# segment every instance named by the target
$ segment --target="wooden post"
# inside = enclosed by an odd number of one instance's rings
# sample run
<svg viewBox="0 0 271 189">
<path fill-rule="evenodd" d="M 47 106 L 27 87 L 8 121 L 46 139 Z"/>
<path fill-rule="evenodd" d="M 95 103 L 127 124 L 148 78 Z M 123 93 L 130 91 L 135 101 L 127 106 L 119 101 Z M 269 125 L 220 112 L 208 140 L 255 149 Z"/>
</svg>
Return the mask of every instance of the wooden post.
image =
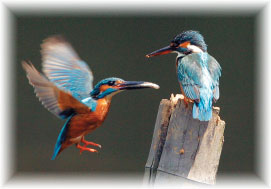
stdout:
<svg viewBox="0 0 271 189">
<path fill-rule="evenodd" d="M 163 99 L 160 104 L 157 116 L 153 137 L 148 159 L 145 168 L 145 182 L 152 183 L 156 183 L 169 180 L 178 180 L 191 184 L 191 182 L 186 179 L 208 184 L 215 184 L 217 170 L 224 140 L 224 136 L 225 122 L 219 118 L 219 107 L 213 107 L 213 113 L 211 121 L 200 121 L 192 118 L 192 111 L 193 103 L 189 103 L 188 107 L 185 106 L 182 95 L 171 96 L 170 100 Z"/>
</svg>

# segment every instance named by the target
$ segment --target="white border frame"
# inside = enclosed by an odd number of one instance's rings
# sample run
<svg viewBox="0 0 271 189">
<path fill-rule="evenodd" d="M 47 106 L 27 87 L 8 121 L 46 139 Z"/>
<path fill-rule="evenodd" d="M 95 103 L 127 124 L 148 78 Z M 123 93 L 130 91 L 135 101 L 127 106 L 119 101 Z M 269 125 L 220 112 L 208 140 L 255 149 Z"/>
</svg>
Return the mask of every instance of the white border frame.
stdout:
<svg viewBox="0 0 271 189">
<path fill-rule="evenodd" d="M 10 161 L 15 154 L 12 150 L 12 131 L 9 126 L 13 123 L 11 114 L 13 108 L 12 95 L 17 95 L 12 92 L 13 81 L 11 64 L 13 60 L 11 56 L 13 48 L 11 43 L 14 21 L 12 12 L 20 13 L 30 12 L 32 14 L 45 14 L 49 12 L 53 14 L 61 14 L 71 10 L 76 14 L 83 14 L 90 10 L 95 10 L 99 14 L 105 11 L 110 14 L 118 13 L 129 14 L 152 14 L 159 13 L 160 15 L 167 14 L 168 11 L 177 13 L 192 14 L 196 12 L 204 13 L 208 14 L 212 13 L 217 14 L 239 14 L 259 12 L 257 32 L 257 55 L 256 76 L 255 88 L 257 92 L 255 101 L 256 101 L 257 124 L 259 127 L 256 132 L 258 140 L 256 149 L 257 158 L 255 175 L 224 175 L 222 184 L 215 186 L 221 188 L 235 187 L 233 188 L 246 187 L 252 188 L 257 187 L 266 187 L 271 185 L 270 172 L 271 168 L 270 164 L 271 134 L 271 124 L 268 125 L 271 115 L 270 109 L 271 105 L 270 94 L 271 79 L 270 40 L 270 1 L 250 1 L 246 0 L 236 1 L 217 1 L 213 0 L 203 1 L 174 1 L 170 0 L 164 1 L 131 1 L 130 3 L 122 1 L 113 1 L 105 0 L 94 2 L 78 0 L 74 1 L 55 0 L 29 1 L 9 0 L 11 1 L 1 1 L 0 10 L 0 22 L 1 26 L 0 33 L 0 65 L 1 89 L 0 96 L 1 102 L 0 109 L 0 113 L 2 124 L 0 127 L 1 151 L 2 157 L 0 166 L 1 174 L 1 186 L 21 188 L 22 186 L 33 187 L 45 187 L 56 186 L 65 188 L 70 187 L 99 187 L 130 187 L 142 187 L 140 183 L 134 183 L 132 178 L 135 175 L 117 175 L 113 176 L 108 175 L 102 178 L 96 178 L 90 179 L 82 175 L 86 180 L 76 177 L 68 176 L 57 178 L 51 175 L 26 175 L 22 176 L 16 175 L 12 172 L 13 168 Z M 176 5 L 180 5 L 181 9 L 176 9 Z"/>
</svg>

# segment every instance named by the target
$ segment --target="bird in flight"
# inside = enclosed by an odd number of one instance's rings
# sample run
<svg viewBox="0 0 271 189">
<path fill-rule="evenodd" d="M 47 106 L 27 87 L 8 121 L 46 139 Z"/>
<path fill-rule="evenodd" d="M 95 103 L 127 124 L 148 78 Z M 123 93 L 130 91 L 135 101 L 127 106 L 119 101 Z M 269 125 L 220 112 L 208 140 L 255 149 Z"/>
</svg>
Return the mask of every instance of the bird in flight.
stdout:
<svg viewBox="0 0 271 189">
<path fill-rule="evenodd" d="M 149 88 L 159 89 L 159 86 L 151 82 L 133 81 L 126 81 L 122 79 L 114 77 L 104 79 L 97 83 L 94 88 L 92 84 L 93 80 L 93 76 L 91 71 L 87 64 L 81 60 L 71 45 L 61 36 L 53 36 L 46 39 L 41 46 L 42 62 L 42 70 L 44 74 L 39 73 L 34 66 L 30 63 L 23 61 L 22 65 L 26 73 L 29 82 L 34 88 L 36 95 L 45 108 L 58 117 L 62 119 L 66 119 L 66 121 L 58 136 L 52 159 L 53 160 L 66 148 L 73 144 L 82 151 L 97 152 L 97 150 L 86 146 L 90 145 L 101 148 L 101 145 L 85 140 L 85 136 L 93 131 L 101 125 L 105 119 L 109 109 L 112 97 L 116 94 L 126 90 Z"/>
<path fill-rule="evenodd" d="M 171 53 L 177 53 L 176 63 L 176 67 L 178 79 L 180 85 L 181 91 L 184 96 L 184 100 L 187 106 L 189 100 L 194 102 L 192 114 L 194 119 L 198 119 L 201 121 L 209 121 L 212 116 L 212 103 L 217 101 L 219 98 L 219 79 L 221 75 L 221 68 L 219 64 L 216 59 L 207 53 L 207 46 L 202 35 L 196 31 L 188 30 L 190 31 L 185 31 L 178 35 L 171 41 L 170 45 L 155 51 L 151 53 L 146 55 L 147 58 L 155 56 L 160 55 Z"/>
</svg>

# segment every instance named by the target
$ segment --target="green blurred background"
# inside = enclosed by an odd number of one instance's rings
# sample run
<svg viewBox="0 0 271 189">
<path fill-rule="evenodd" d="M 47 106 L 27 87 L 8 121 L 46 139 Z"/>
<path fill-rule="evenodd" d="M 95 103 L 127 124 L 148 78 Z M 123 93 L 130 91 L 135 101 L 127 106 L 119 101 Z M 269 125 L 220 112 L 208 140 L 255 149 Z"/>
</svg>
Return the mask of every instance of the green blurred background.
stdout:
<svg viewBox="0 0 271 189">
<path fill-rule="evenodd" d="M 15 130 L 15 163 L 16 172 L 56 172 L 121 173 L 138 173 L 143 175 L 145 165 L 148 155 L 158 108 L 161 99 L 170 97 L 171 93 L 181 93 L 175 72 L 175 60 L 176 54 L 161 56 L 150 59 L 145 58 L 146 54 L 167 45 L 174 36 L 185 30 L 199 30 L 203 35 L 208 45 L 208 52 L 218 60 L 222 67 L 222 76 L 220 82 L 221 97 L 215 105 L 221 107 L 221 118 L 226 121 L 225 140 L 220 162 L 218 173 L 246 173 L 255 171 L 255 141 L 254 82 L 256 15 L 211 16 L 203 15 L 190 16 L 178 15 L 116 15 L 103 14 L 84 16 L 73 16 L 24 15 L 16 14 L 15 19 L 15 26 L 14 41 L 16 58 L 14 63 L 16 88 L 15 93 L 15 117 L 16 121 Z M 61 153 L 55 161 L 50 161 L 58 134 L 64 123 L 44 108 L 35 96 L 33 89 L 28 83 L 21 65 L 21 60 L 30 60 L 40 71 L 41 65 L 40 45 L 43 39 L 53 34 L 62 34 L 74 46 L 80 57 L 88 63 L 94 74 L 94 84 L 104 78 L 114 76 L 129 80 L 137 80 L 150 81 L 160 85 L 160 91 L 151 89 L 125 92 L 114 97 L 108 116 L 103 125 L 92 133 L 85 138 L 103 145 L 98 154 L 84 152 L 81 156 L 78 149 L 72 146 Z"/>
</svg>

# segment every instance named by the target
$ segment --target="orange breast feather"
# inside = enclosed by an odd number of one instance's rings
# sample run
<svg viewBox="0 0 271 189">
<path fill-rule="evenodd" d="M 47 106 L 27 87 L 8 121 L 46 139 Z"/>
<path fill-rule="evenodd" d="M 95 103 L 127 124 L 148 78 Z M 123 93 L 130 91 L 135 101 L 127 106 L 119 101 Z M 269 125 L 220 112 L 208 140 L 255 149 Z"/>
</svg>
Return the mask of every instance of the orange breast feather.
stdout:
<svg viewBox="0 0 271 189">
<path fill-rule="evenodd" d="M 91 111 L 78 113 L 74 116 L 72 117 L 68 130 L 67 129 L 66 139 L 65 143 L 70 143 L 68 144 L 77 143 L 79 139 L 80 142 L 81 137 L 91 132 L 101 125 L 105 119 L 108 112 L 110 106 L 110 102 L 109 102 L 104 99 L 99 99 L 97 102 L 97 106 L 95 112 Z"/>
</svg>

